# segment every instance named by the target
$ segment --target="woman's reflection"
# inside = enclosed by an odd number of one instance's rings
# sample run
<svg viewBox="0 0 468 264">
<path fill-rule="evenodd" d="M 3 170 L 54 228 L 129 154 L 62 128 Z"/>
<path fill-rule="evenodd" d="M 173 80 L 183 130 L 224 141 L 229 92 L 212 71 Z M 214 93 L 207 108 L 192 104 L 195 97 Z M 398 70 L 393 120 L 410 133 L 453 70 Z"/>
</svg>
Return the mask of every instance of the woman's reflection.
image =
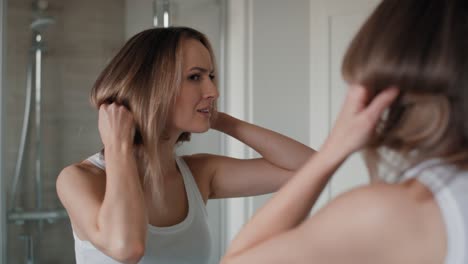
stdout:
<svg viewBox="0 0 468 264">
<path fill-rule="evenodd" d="M 99 76 L 91 93 L 92 102 L 99 111 L 99 130 L 104 147 L 102 151 L 79 163 L 66 167 L 60 174 L 57 181 L 57 192 L 70 217 L 75 237 L 75 250 L 77 263 L 209 263 L 211 243 L 205 205 L 208 199 L 257 195 L 277 191 L 316 151 L 296 141 L 274 132 L 242 121 L 223 113 L 216 112 L 216 102 L 218 95 L 214 58 L 210 43 L 203 34 L 190 28 L 175 27 L 151 29 L 141 32 L 128 41 Z M 178 157 L 173 153 L 179 143 L 190 140 L 190 133 L 203 133 L 211 128 L 226 133 L 256 150 L 263 158 L 244 160 L 206 154 Z"/>
</svg>

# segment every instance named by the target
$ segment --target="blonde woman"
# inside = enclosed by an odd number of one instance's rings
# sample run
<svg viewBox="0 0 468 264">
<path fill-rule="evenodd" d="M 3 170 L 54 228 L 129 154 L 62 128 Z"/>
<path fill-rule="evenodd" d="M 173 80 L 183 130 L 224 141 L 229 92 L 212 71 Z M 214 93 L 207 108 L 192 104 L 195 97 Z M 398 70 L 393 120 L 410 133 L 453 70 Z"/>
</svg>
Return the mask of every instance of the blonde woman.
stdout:
<svg viewBox="0 0 468 264">
<path fill-rule="evenodd" d="M 218 95 L 214 57 L 209 42 L 203 34 L 190 28 L 159 28 L 144 31 L 131 38 L 118 53 L 100 75 L 92 91 L 91 98 L 95 107 L 99 109 L 99 128 L 104 150 L 82 162 L 67 167 L 60 174 L 57 181 L 57 192 L 69 215 L 74 233 L 77 264 L 106 263 L 209 263 L 211 244 L 205 205 L 208 199 L 248 196 L 273 192 L 283 185 L 315 151 L 291 139 L 271 131 L 242 121 L 223 113 L 216 113 L 215 105 Z M 177 143 L 189 140 L 190 133 L 202 133 L 211 128 L 226 133 L 251 147 L 261 154 L 263 158 L 244 160 L 206 154 L 178 157 L 173 153 Z"/>
<path fill-rule="evenodd" d="M 345 79 L 351 86 L 341 112 L 329 137 L 321 149 L 254 217 L 237 236 L 223 260 L 223 264 L 268 263 L 387 264 L 468 264 L 468 74 L 468 1 L 462 0 L 383 0 L 355 37 L 344 58 L 343 71 Z M 364 148 L 372 183 L 341 195 L 311 217 L 306 217 L 327 181 L 351 153 Z"/>
</svg>

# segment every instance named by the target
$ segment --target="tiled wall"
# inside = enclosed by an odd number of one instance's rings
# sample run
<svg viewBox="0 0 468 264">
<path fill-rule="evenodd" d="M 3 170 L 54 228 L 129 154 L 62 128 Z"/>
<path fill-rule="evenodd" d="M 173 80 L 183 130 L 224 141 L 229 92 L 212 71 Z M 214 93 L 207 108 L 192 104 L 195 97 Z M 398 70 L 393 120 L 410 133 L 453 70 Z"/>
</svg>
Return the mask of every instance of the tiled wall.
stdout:
<svg viewBox="0 0 468 264">
<path fill-rule="evenodd" d="M 44 40 L 47 49 L 43 57 L 42 129 L 42 167 L 44 208 L 54 209 L 61 207 L 55 191 L 55 180 L 61 169 L 69 164 L 79 161 L 99 150 L 101 145 L 97 129 L 97 113 L 89 104 L 88 95 L 92 85 L 105 64 L 124 42 L 124 0 L 101 0 L 97 1 L 87 0 L 50 0 L 47 13 L 57 21 L 44 31 Z M 4 169 L 7 176 L 7 184 L 11 184 L 15 167 L 23 119 L 26 84 L 26 72 L 28 61 L 28 53 L 31 48 L 31 36 L 30 24 L 33 18 L 32 11 L 32 0 L 9 0 L 7 14 L 7 82 L 5 103 L 6 107 L 5 152 Z M 36 254 L 40 256 L 41 263 L 74 263 L 73 240 L 68 220 L 61 220 L 53 224 L 45 223 L 42 236 L 36 239 Z M 25 211 L 34 207 L 34 126 L 30 126 L 31 132 L 25 153 L 24 166 L 18 203 Z M 8 246 L 9 264 L 25 263 L 24 242 L 17 237 L 22 234 L 36 233 L 34 224 L 17 225 L 9 224 Z M 34 111 L 30 117 L 34 119 Z"/>
</svg>

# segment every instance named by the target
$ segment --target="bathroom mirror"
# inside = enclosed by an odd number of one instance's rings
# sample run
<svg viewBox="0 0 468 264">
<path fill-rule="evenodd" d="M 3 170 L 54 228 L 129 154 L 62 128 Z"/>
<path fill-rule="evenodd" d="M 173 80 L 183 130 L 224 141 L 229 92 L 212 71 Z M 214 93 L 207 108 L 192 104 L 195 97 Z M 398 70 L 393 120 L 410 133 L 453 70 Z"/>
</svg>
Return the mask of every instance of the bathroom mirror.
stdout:
<svg viewBox="0 0 468 264">
<path fill-rule="evenodd" d="M 166 27 L 170 25 L 182 25 L 196 28 L 208 35 L 213 44 L 217 58 L 221 57 L 224 1 L 208 0 L 109 0 L 87 1 L 61 0 L 5 0 L 4 66 L 3 107 L 3 177 L 5 203 L 6 233 L 2 233 L 6 254 L 2 263 L 74 263 L 73 238 L 67 214 L 58 200 L 55 188 L 56 176 L 65 166 L 82 160 L 100 150 L 101 144 L 97 126 L 97 111 L 91 107 L 88 98 L 90 90 L 99 73 L 128 38 L 142 30 L 153 27 Z M 192 143 L 184 146 L 181 152 L 194 152 L 197 144 L 203 144 L 205 151 L 220 153 L 219 140 L 206 141 L 205 136 L 201 136 Z M 219 227 L 220 202 L 212 202 L 209 206 L 211 226 Z M 214 228 L 213 236 L 219 240 L 219 232 Z M 219 255 L 219 248 L 215 242 L 215 254 Z M 220 138 L 216 134 L 210 137 Z"/>
<path fill-rule="evenodd" d="M 219 109 L 239 118 L 261 125 L 289 136 L 317 149 L 325 139 L 341 105 L 347 86 L 342 80 L 340 70 L 342 56 L 351 38 L 378 1 L 374 0 L 100 0 L 93 1 L 52 0 L 0 0 L 3 8 L 3 66 L 0 134 L 1 138 L 0 181 L 1 194 L 0 203 L 2 224 L 0 259 L 5 263 L 74 263 L 73 239 L 69 221 L 56 195 L 55 180 L 62 167 L 86 158 L 100 149 L 101 144 L 97 128 L 97 113 L 88 102 L 89 92 L 96 78 L 108 61 L 129 37 L 144 29 L 156 26 L 183 25 L 194 27 L 205 33 L 213 44 L 219 68 L 220 94 Z M 271 195 L 208 202 L 209 223 L 214 241 L 213 264 L 219 259 L 226 247 L 241 227 Z M 211 131 L 202 135 L 195 135 L 192 141 L 179 147 L 179 153 L 208 152 L 242 158 L 256 157 L 257 153 L 222 135 Z M 359 157 L 355 156 L 344 165 L 344 170 L 360 177 L 351 178 L 339 171 L 318 201 L 319 207 L 343 191 L 367 181 L 366 170 Z"/>
</svg>

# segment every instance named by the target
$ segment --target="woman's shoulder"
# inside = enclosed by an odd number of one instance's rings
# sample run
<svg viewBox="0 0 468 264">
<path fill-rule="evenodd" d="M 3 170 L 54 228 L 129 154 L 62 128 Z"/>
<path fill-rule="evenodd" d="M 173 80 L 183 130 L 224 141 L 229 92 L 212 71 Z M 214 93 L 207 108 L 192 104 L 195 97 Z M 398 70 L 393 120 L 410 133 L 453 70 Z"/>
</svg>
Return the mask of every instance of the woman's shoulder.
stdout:
<svg viewBox="0 0 468 264">
<path fill-rule="evenodd" d="M 214 168 L 213 163 L 215 159 L 220 156 L 218 156 L 213 154 L 201 153 L 198 154 L 186 155 L 179 157 L 184 160 L 187 165 L 196 178 L 199 177 L 206 177 L 212 173 L 213 173 Z"/>
<path fill-rule="evenodd" d="M 410 180 L 400 184 L 377 183 L 359 187 L 344 193 L 338 196 L 329 204 L 338 207 L 343 206 L 362 213 L 368 214 L 368 217 L 379 217 L 376 219 L 370 219 L 379 222 L 384 219 L 399 218 L 394 220 L 398 222 L 398 219 L 407 218 L 403 221 L 406 223 L 412 218 L 417 219 L 420 211 L 428 204 L 436 204 L 432 193 L 427 187 L 416 180 Z"/>
<path fill-rule="evenodd" d="M 90 161 L 86 159 L 86 160 L 72 164 L 66 167 L 61 171 L 60 175 L 70 175 L 64 177 L 86 177 L 97 176 L 91 178 L 99 178 L 99 176 L 105 176 L 105 171 L 99 168 L 93 163 Z"/>
<path fill-rule="evenodd" d="M 200 153 L 202 154 L 197 154 L 181 156 L 180 158 L 184 160 L 192 174 L 202 195 L 206 203 L 211 194 L 211 185 L 212 179 L 216 169 L 214 164 L 219 156 L 212 154 Z"/>
<path fill-rule="evenodd" d="M 402 259 L 397 260 L 399 256 L 404 257 L 405 253 L 408 248 L 422 253 L 428 248 L 434 249 L 431 255 L 434 259 L 444 254 L 436 250 L 443 247 L 443 221 L 430 191 L 417 181 L 409 181 L 402 184 L 388 184 L 382 183 L 363 186 L 341 194 L 320 210 L 310 219 L 311 225 L 318 224 L 324 230 L 333 230 L 337 237 L 341 237 L 343 250 L 350 248 L 350 242 L 356 251 L 365 251 L 380 252 L 379 255 L 395 261 L 389 263 L 402 263 Z"/>
<path fill-rule="evenodd" d="M 88 160 L 82 161 L 68 166 L 63 169 L 58 176 L 56 182 L 56 187 L 59 197 L 62 192 L 63 194 L 72 193 L 67 191 L 70 189 L 78 189 L 82 190 L 87 189 L 91 191 L 100 191 L 105 189 L 106 176 L 104 171 L 97 167 Z"/>
<path fill-rule="evenodd" d="M 325 210 L 337 211 L 343 214 L 349 214 L 360 213 L 362 217 L 368 218 L 369 221 L 374 221 L 378 223 L 381 217 L 386 219 L 395 215 L 399 215 L 411 211 L 416 204 L 412 202 L 411 196 L 403 185 L 378 183 L 359 187 L 340 194 L 330 201 L 327 207 L 323 208 Z M 379 217 L 378 219 L 371 219 L 367 217 Z"/>
</svg>

